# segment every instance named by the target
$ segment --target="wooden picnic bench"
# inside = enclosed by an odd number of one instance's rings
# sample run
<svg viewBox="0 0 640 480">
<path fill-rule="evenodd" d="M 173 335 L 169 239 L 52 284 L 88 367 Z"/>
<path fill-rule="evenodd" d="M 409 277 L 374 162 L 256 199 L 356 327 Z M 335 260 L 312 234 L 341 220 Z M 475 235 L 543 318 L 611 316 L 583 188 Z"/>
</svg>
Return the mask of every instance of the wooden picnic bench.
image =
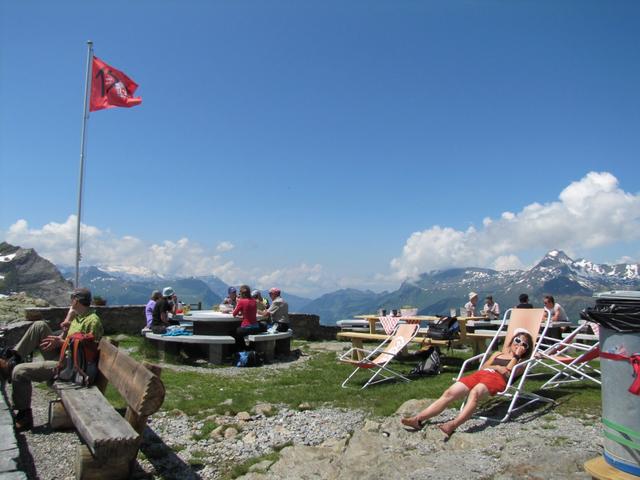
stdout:
<svg viewBox="0 0 640 480">
<path fill-rule="evenodd" d="M 75 465 L 77 479 L 110 479 L 115 480 L 129 478 L 132 467 L 136 459 L 148 417 L 157 411 L 163 403 L 165 395 L 165 389 L 160 377 L 160 368 L 154 365 L 143 365 L 115 346 L 108 339 L 104 338 L 99 343 L 100 356 L 98 365 L 99 373 L 94 386 L 87 388 L 78 386 L 69 382 L 54 382 L 53 387 L 59 397 L 59 401 L 55 401 L 50 405 L 49 420 L 52 427 L 56 428 L 75 427 L 84 444 L 78 447 Z M 125 416 L 121 416 L 103 395 L 109 381 L 120 394 L 127 404 Z"/>
</svg>

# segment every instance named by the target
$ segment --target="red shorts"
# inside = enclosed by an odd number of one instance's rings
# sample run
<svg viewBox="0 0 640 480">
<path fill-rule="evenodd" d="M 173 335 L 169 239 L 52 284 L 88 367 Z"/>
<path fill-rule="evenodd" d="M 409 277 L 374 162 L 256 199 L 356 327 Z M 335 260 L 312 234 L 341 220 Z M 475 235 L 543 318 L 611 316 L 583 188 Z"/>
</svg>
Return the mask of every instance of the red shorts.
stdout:
<svg viewBox="0 0 640 480">
<path fill-rule="evenodd" d="M 502 375 L 494 371 L 486 370 L 482 369 L 462 378 L 458 380 L 470 389 L 471 389 L 480 383 L 484 384 L 488 389 L 490 394 L 492 396 L 499 392 L 504 390 L 506 386 L 506 381 Z"/>
</svg>

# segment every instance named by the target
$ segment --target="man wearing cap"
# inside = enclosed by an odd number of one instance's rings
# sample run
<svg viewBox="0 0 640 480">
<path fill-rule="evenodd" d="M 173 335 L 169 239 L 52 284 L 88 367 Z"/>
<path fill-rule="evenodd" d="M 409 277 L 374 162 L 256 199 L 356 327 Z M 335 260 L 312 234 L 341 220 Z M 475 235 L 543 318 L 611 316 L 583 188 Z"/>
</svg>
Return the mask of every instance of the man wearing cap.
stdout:
<svg viewBox="0 0 640 480">
<path fill-rule="evenodd" d="M 466 312 L 466 316 L 468 317 L 472 317 L 476 316 L 476 307 L 478 300 L 478 294 L 474 292 L 470 292 L 468 295 L 469 301 L 465 304 L 464 308 Z"/>
<path fill-rule="evenodd" d="M 483 308 L 482 314 L 488 319 L 493 320 L 498 319 L 500 315 L 500 311 L 499 304 L 492 299 L 494 298 L 490 295 L 486 297 L 486 302 Z"/>
<path fill-rule="evenodd" d="M 16 415 L 16 430 L 20 431 L 32 429 L 33 421 L 31 407 L 32 381 L 45 382 L 53 379 L 65 336 L 77 333 L 92 334 L 95 342 L 99 342 L 103 334 L 102 322 L 96 313 L 90 308 L 92 296 L 90 290 L 83 288 L 77 288 L 71 295 L 71 305 L 65 320 L 61 323 L 62 333 L 56 336 L 45 321 L 34 321 L 16 346 L 9 351 L 8 358 L 0 358 L 0 376 L 4 380 L 11 380 L 13 385 L 12 392 L 13 408 L 18 411 Z M 44 361 L 21 363 L 37 349 L 41 351 Z"/>
<path fill-rule="evenodd" d="M 226 313 L 230 313 L 234 310 L 237 305 L 237 289 L 232 286 L 228 288 L 228 295 L 223 301 L 219 308 L 221 312 Z"/>
<path fill-rule="evenodd" d="M 153 333 L 165 333 L 167 326 L 173 323 L 175 324 L 180 323 L 169 319 L 169 313 L 175 313 L 176 303 L 177 298 L 172 287 L 165 287 L 162 292 L 162 296 L 156 303 L 153 309 L 151 330 L 152 329 Z"/>
<path fill-rule="evenodd" d="M 288 306 L 287 302 L 282 299 L 280 289 L 274 287 L 269 290 L 269 295 L 272 301 L 271 306 L 262 314 L 269 317 L 271 322 L 277 325 L 277 332 L 287 332 L 290 327 L 289 323 Z"/>
</svg>

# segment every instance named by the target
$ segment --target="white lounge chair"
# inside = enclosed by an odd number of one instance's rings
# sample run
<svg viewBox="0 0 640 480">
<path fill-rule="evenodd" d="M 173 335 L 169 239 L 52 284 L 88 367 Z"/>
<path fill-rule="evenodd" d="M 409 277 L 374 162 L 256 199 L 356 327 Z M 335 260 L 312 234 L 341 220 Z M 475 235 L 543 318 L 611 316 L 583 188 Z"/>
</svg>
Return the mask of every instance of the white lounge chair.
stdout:
<svg viewBox="0 0 640 480">
<path fill-rule="evenodd" d="M 556 387 L 560 385 L 584 381 L 590 381 L 601 386 L 600 375 L 600 370 L 590 362 L 599 357 L 598 325 L 590 322 L 583 322 L 573 331 L 547 349 L 541 349 L 534 367 L 541 366 L 545 367 L 553 372 L 553 376 L 541 387 L 542 389 Z M 589 329 L 593 330 L 593 334 L 588 333 Z M 588 345 L 585 341 L 594 342 Z M 570 355 L 574 352 L 579 354 Z"/>
<path fill-rule="evenodd" d="M 551 318 L 550 313 L 544 309 L 509 309 L 505 313 L 499 327 L 485 352 L 470 358 L 464 362 L 458 375 L 456 381 L 476 368 L 475 364 L 483 365 L 493 351 L 497 350 L 499 340 L 504 339 L 502 351 L 507 353 L 509 344 L 517 328 L 524 328 L 530 333 L 534 344 L 529 359 L 518 363 L 512 370 L 504 390 L 492 398 L 495 400 L 507 399 L 509 403 L 506 414 L 501 418 L 479 416 L 484 419 L 501 422 L 506 421 L 513 413 L 522 409 L 531 404 L 539 401 L 553 403 L 554 401 L 540 395 L 525 391 L 525 385 L 531 369 L 535 362 L 535 357 L 541 346 L 542 341 L 545 337 Z M 522 399 L 527 401 L 517 406 L 516 403 Z"/>
<path fill-rule="evenodd" d="M 368 350 L 356 347 L 352 347 L 339 358 L 340 361 L 355 366 L 354 370 L 341 385 L 345 388 L 347 384 L 354 376 L 359 371 L 373 372 L 371 376 L 363 386 L 363 389 L 370 385 L 395 378 L 398 378 L 405 381 L 411 381 L 406 377 L 391 369 L 388 365 L 409 343 L 416 335 L 419 328 L 419 324 L 399 324 L 392 335 L 391 335 L 373 350 Z M 354 359 L 353 357 L 363 357 L 360 359 Z"/>
</svg>

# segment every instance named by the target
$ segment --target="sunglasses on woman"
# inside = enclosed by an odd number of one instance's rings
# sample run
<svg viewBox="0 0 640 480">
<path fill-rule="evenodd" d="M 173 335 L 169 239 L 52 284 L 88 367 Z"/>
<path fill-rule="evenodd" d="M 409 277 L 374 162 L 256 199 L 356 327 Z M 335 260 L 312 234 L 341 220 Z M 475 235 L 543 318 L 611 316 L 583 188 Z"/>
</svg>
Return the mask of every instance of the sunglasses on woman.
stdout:
<svg viewBox="0 0 640 480">
<path fill-rule="evenodd" d="M 520 345 L 527 349 L 529 348 L 529 344 L 524 340 L 523 340 L 519 337 L 515 337 L 513 341 L 514 341 L 515 345 Z"/>
</svg>

